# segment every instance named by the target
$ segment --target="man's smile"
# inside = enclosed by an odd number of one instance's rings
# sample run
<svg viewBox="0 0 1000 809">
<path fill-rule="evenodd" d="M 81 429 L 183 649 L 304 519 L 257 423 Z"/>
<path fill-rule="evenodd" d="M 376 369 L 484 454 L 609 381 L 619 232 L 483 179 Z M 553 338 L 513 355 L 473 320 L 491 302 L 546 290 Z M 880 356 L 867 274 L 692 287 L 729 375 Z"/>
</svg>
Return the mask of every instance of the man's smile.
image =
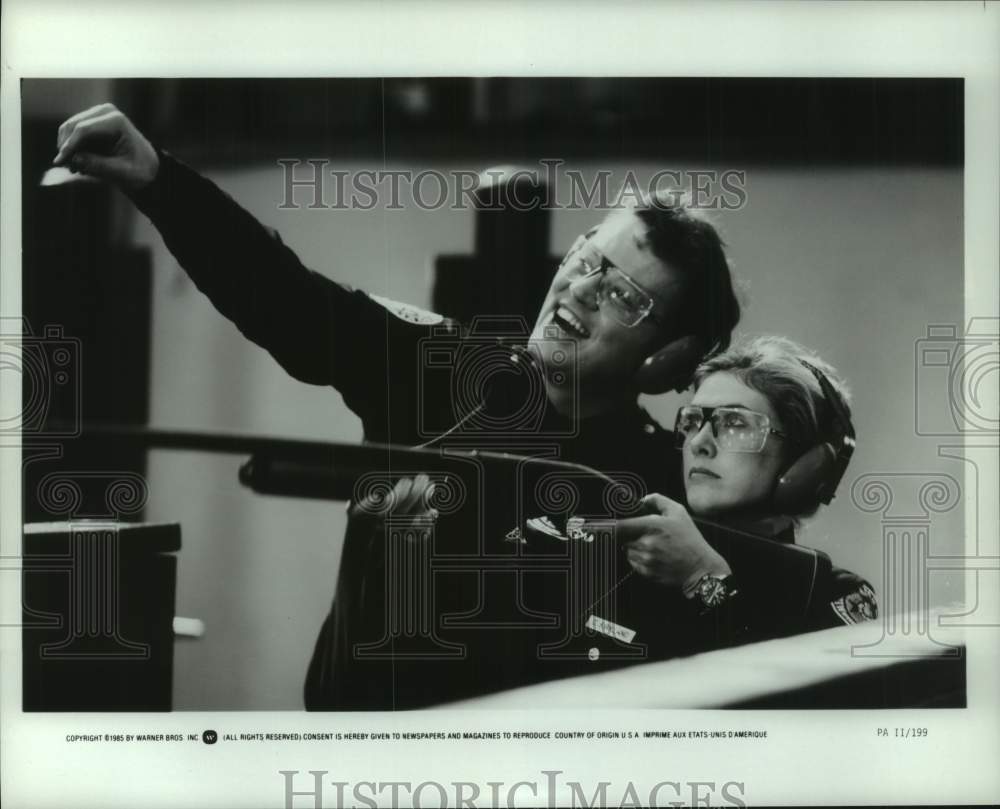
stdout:
<svg viewBox="0 0 1000 809">
<path fill-rule="evenodd" d="M 552 316 L 552 320 L 565 332 L 575 337 L 586 338 L 591 335 L 579 317 L 564 305 L 560 304 L 556 308 Z"/>
</svg>

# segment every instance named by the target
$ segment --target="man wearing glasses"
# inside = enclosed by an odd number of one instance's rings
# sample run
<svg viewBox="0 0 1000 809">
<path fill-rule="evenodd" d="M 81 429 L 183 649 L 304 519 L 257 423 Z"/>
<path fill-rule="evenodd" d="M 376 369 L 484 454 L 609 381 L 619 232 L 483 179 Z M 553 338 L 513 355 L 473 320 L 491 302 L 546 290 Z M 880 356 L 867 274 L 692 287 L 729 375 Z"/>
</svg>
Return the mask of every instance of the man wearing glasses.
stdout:
<svg viewBox="0 0 1000 809">
<path fill-rule="evenodd" d="M 515 367 L 531 366 L 546 394 L 511 434 L 511 395 L 500 375 L 469 408 L 457 408 L 454 379 L 429 375 L 425 347 L 437 340 L 462 347 L 470 337 L 444 318 L 348 288 L 304 267 L 290 248 L 212 183 L 148 142 L 123 114 L 108 104 L 76 114 L 59 128 L 55 164 L 108 180 L 126 192 L 159 230 L 168 248 L 214 305 L 299 381 L 335 387 L 362 421 L 367 441 L 421 446 L 472 432 L 482 448 L 535 452 L 603 471 L 637 474 L 643 489 L 683 500 L 684 488 L 672 434 L 658 426 L 637 403 L 638 394 L 687 388 L 696 365 L 706 356 L 726 348 L 740 313 L 721 240 L 712 225 L 682 205 L 657 203 L 616 212 L 574 244 L 553 279 L 526 346 L 507 351 Z M 306 707 L 326 709 L 378 709 L 416 707 L 537 680 L 536 661 L 518 658 L 526 647 L 513 644 L 504 666 L 505 636 L 496 635 L 497 656 L 484 660 L 468 654 L 448 661 L 405 660 L 392 654 L 360 659 L 357 648 L 377 646 L 386 631 L 385 603 L 404 583 L 388 581 L 383 558 L 373 552 L 371 523 L 355 518 L 348 524 L 333 607 L 318 639 L 306 686 Z M 664 551 L 671 573 L 657 584 L 677 588 L 727 566 L 685 513 L 673 518 Z M 527 541 L 530 525 L 485 525 L 483 542 Z M 608 622 L 589 629 L 620 642 L 620 628 Z M 428 436 L 428 419 L 438 411 L 448 414 Z M 402 499 L 420 508 L 411 480 Z M 569 527 L 547 526 L 564 541 Z"/>
</svg>

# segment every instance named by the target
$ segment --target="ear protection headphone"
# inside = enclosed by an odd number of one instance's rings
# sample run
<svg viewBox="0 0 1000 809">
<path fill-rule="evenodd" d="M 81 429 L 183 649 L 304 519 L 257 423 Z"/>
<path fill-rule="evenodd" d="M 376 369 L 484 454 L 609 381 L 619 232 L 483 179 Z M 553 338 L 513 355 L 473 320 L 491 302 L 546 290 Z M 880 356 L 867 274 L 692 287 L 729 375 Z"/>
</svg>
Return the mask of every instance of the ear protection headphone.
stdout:
<svg viewBox="0 0 1000 809">
<path fill-rule="evenodd" d="M 705 338 L 697 335 L 686 335 L 673 341 L 646 359 L 638 370 L 634 378 L 640 392 L 650 394 L 660 394 L 671 390 L 682 391 L 690 385 L 695 370 L 699 363 L 715 352 L 717 345 L 710 347 Z"/>
<path fill-rule="evenodd" d="M 832 417 L 825 439 L 808 450 L 793 463 L 777 481 L 773 496 L 774 507 L 782 514 L 796 514 L 808 511 L 821 503 L 830 504 L 856 447 L 856 435 L 845 402 L 824 373 L 810 363 L 800 359 L 801 363 L 816 377 L 823 395 L 830 406 Z"/>
</svg>

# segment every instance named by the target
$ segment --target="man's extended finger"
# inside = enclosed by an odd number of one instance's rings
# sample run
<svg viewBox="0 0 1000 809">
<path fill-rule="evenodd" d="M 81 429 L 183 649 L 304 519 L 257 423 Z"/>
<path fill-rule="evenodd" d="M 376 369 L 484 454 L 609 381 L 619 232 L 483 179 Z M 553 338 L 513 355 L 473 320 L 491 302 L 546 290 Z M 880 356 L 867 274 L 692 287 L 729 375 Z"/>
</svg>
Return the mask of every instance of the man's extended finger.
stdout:
<svg viewBox="0 0 1000 809">
<path fill-rule="evenodd" d="M 430 482 L 423 494 L 422 500 L 424 507 L 433 511 L 437 511 L 432 506 L 434 499 L 437 484 Z"/>
<path fill-rule="evenodd" d="M 114 106 L 109 103 L 103 103 L 89 108 L 72 116 L 62 123 L 57 132 L 57 150 L 61 149 L 62 145 L 69 136 L 77 124 L 91 118 L 98 117 L 114 110 Z"/>
<path fill-rule="evenodd" d="M 396 512 L 408 496 L 411 490 L 413 481 L 410 477 L 403 477 L 396 483 L 390 496 L 390 501 L 388 509 L 391 512 Z"/>
<path fill-rule="evenodd" d="M 421 504 L 423 495 L 426 488 L 429 483 L 429 478 L 423 474 L 419 474 L 414 478 L 409 479 L 411 483 L 408 493 L 400 501 L 395 511 L 399 514 L 406 514 L 415 511 L 417 506 Z"/>
<path fill-rule="evenodd" d="M 414 497 L 418 500 L 421 510 L 425 511 L 429 510 L 431 499 L 434 489 L 434 484 L 428 474 L 421 473 L 416 476 L 413 492 Z"/>
</svg>

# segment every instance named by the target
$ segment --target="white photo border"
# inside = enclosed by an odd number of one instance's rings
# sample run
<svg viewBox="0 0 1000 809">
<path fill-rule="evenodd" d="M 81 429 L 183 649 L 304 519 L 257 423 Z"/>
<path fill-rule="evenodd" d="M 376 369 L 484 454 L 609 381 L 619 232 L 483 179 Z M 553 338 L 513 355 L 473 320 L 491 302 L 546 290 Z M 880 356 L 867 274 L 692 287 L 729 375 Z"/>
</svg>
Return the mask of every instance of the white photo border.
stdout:
<svg viewBox="0 0 1000 809">
<path fill-rule="evenodd" d="M 3 5 L 2 115 L 2 267 L 0 302 L 3 317 L 19 317 L 21 212 L 10 200 L 20 199 L 20 79 L 25 77 L 422 76 L 507 75 L 961 77 L 965 83 L 965 317 L 997 317 L 1000 174 L 1000 6 L 990 3 L 639 3 L 611 8 L 607 3 L 349 3 L 287 2 L 38 3 L 10 0 Z M 502 712 L 475 715 L 458 712 L 387 714 L 209 713 L 97 715 L 21 714 L 19 633 L 6 618 L 20 615 L 20 588 L 3 586 L 2 598 L 2 789 L 6 806 L 271 806 L 285 806 L 282 770 L 327 770 L 326 781 L 544 781 L 543 770 L 561 770 L 560 780 L 649 784 L 665 781 L 745 782 L 747 804 L 992 802 L 1000 799 L 998 703 L 998 633 L 995 627 L 969 633 L 968 710 L 921 712 L 916 723 L 930 728 L 931 745 L 876 738 L 875 727 L 913 725 L 911 712 L 739 712 L 669 712 L 661 724 L 682 728 L 743 725 L 769 729 L 767 742 L 741 745 L 709 739 L 682 745 L 564 743 L 542 747 L 481 742 L 458 755 L 444 743 L 413 744 L 265 743 L 253 746 L 72 746 L 63 741 L 68 733 L 196 732 L 221 725 L 234 732 L 268 729 L 355 730 L 551 729 L 646 726 L 642 712 Z M 18 545 L 20 534 L 20 458 L 8 449 L 0 451 L 3 556 Z M 18 411 L 20 390 L 0 389 L 5 413 Z M 984 493 L 998 490 L 995 466 L 980 482 Z M 523 804 L 545 800 L 523 791 Z M 977 524 L 969 502 L 965 524 Z M 981 539 L 996 548 L 996 535 Z"/>
</svg>

